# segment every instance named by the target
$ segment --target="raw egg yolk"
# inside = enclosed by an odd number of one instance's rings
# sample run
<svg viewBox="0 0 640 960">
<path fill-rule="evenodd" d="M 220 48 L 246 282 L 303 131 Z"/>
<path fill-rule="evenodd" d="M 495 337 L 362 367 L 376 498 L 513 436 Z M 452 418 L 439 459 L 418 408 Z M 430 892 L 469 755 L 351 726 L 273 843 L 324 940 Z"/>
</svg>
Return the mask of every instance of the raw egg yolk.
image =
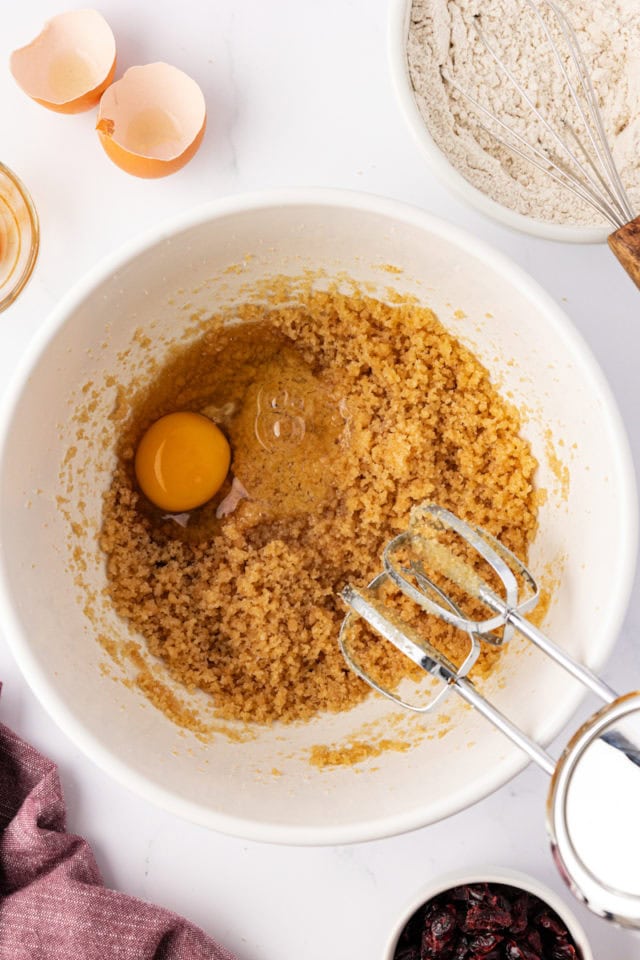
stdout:
<svg viewBox="0 0 640 960">
<path fill-rule="evenodd" d="M 212 498 L 222 485 L 229 470 L 231 456 L 229 444 L 221 430 L 208 418 L 200 414 L 188 412 L 178 412 L 164 416 L 151 425 L 142 438 L 138 446 L 135 459 L 135 471 L 138 483 L 146 497 L 159 508 L 172 512 L 183 512 L 199 507 Z"/>
</svg>

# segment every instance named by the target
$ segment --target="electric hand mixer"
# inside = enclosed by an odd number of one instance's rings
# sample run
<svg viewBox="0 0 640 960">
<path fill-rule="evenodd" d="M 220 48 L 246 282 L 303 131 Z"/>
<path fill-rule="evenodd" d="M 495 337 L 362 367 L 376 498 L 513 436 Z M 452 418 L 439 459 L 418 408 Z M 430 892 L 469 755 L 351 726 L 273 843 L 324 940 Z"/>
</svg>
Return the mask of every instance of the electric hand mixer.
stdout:
<svg viewBox="0 0 640 960">
<path fill-rule="evenodd" d="M 487 532 L 474 528 L 438 505 L 424 504 L 413 510 L 409 529 L 392 540 L 383 551 L 383 571 L 364 590 L 347 585 L 341 596 L 350 609 L 341 626 L 340 645 L 350 668 L 375 689 L 403 707 L 422 713 L 431 709 L 450 691 L 479 711 L 552 778 L 547 799 L 547 828 L 556 865 L 573 892 L 595 912 L 624 926 L 640 928 L 640 691 L 620 696 L 590 670 L 570 656 L 525 617 L 540 599 L 536 581 L 522 562 Z M 517 631 L 600 698 L 604 705 L 575 733 L 558 760 L 523 732 L 481 694 L 468 675 L 484 643 L 503 647 Z M 369 625 L 370 644 L 383 637 L 441 684 L 440 692 L 425 705 L 413 704 L 379 683 L 369 670 L 354 639 L 354 627 L 360 618 Z M 470 646 L 462 664 L 456 665 L 428 642 L 420 630 L 401 619 L 384 598 L 386 584 L 398 589 L 422 610 L 467 633 Z"/>
</svg>

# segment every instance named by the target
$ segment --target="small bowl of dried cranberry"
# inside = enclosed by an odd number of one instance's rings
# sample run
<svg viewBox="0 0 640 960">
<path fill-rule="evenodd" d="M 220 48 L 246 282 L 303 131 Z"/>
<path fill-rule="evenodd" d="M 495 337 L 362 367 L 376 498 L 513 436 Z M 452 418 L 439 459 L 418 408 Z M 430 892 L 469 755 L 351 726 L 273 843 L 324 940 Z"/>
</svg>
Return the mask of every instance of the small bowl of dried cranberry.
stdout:
<svg viewBox="0 0 640 960">
<path fill-rule="evenodd" d="M 493 869 L 488 871 L 469 871 L 463 874 L 451 874 L 432 884 L 414 899 L 393 931 L 382 960 L 594 960 L 584 932 L 574 915 L 553 891 L 531 877 L 505 869 Z"/>
</svg>

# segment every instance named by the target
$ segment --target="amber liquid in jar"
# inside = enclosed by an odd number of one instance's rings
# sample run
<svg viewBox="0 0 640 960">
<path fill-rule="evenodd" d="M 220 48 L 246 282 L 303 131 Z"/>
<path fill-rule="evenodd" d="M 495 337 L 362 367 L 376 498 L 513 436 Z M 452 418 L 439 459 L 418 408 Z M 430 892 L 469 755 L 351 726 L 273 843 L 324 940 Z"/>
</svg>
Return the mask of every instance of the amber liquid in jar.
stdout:
<svg viewBox="0 0 640 960">
<path fill-rule="evenodd" d="M 39 242 L 39 231 L 37 214 L 29 193 L 19 179 L 7 167 L 0 163 L 0 311 L 4 310 L 15 300 L 26 284 L 30 276 L 37 257 Z"/>
</svg>

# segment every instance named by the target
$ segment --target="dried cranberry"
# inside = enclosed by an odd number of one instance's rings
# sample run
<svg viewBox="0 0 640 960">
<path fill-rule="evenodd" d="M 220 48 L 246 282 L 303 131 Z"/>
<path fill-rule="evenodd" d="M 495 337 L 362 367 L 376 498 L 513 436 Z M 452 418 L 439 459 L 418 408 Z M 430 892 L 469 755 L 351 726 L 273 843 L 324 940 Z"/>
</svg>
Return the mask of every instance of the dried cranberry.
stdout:
<svg viewBox="0 0 640 960">
<path fill-rule="evenodd" d="M 505 945 L 505 949 L 504 953 L 506 960 L 542 960 L 540 954 L 534 951 L 525 944 L 519 943 L 513 940 L 508 940 Z"/>
<path fill-rule="evenodd" d="M 436 902 L 429 907 L 425 916 L 421 947 L 421 960 L 431 960 L 431 958 L 444 958 L 450 955 L 449 947 L 454 939 L 458 924 L 457 912 L 453 904 L 440 904 Z"/>
<path fill-rule="evenodd" d="M 510 899 L 502 893 L 495 897 L 493 901 L 496 907 L 504 911 L 509 913 L 511 917 L 512 911 L 512 904 Z"/>
<path fill-rule="evenodd" d="M 523 893 L 515 899 L 512 906 L 512 920 L 509 928 L 511 933 L 518 935 L 524 932 L 528 926 L 528 913 L 530 901 L 530 897 L 527 893 Z"/>
<path fill-rule="evenodd" d="M 472 898 L 473 886 L 469 885 L 463 885 L 451 889 L 450 896 L 452 901 L 468 902 Z"/>
<path fill-rule="evenodd" d="M 529 928 L 526 933 L 524 938 L 529 947 L 531 947 L 536 953 L 541 954 L 543 953 L 542 940 L 539 931 L 534 928 Z"/>
<path fill-rule="evenodd" d="M 493 933 L 486 933 L 473 937 L 469 942 L 469 950 L 475 955 L 480 956 L 484 956 L 492 952 L 504 939 L 501 935 Z"/>
<path fill-rule="evenodd" d="M 536 924 L 544 930 L 561 938 L 566 938 L 567 933 L 567 929 L 557 915 L 551 913 L 546 910 L 539 914 L 535 919 Z"/>
<path fill-rule="evenodd" d="M 485 900 L 491 896 L 491 891 L 489 883 L 477 883 L 469 886 L 470 900 L 481 901 Z"/>
<path fill-rule="evenodd" d="M 466 960 L 469 956 L 469 941 L 464 935 L 459 937 L 456 943 L 453 951 L 451 960 Z"/>
<path fill-rule="evenodd" d="M 574 946 L 566 941 L 558 941 L 553 947 L 551 951 L 551 960 L 577 960 L 579 956 Z"/>
<path fill-rule="evenodd" d="M 474 903 L 470 904 L 461 925 L 462 929 L 466 932 L 492 931 L 507 928 L 513 919 L 510 911 L 505 909 L 497 903 Z"/>
<path fill-rule="evenodd" d="M 425 931 L 430 930 L 431 934 L 437 939 L 443 939 L 450 940 L 457 926 L 457 913 L 455 907 L 451 904 L 446 903 L 442 904 L 436 903 L 429 909 L 425 915 L 424 926 Z"/>
</svg>

